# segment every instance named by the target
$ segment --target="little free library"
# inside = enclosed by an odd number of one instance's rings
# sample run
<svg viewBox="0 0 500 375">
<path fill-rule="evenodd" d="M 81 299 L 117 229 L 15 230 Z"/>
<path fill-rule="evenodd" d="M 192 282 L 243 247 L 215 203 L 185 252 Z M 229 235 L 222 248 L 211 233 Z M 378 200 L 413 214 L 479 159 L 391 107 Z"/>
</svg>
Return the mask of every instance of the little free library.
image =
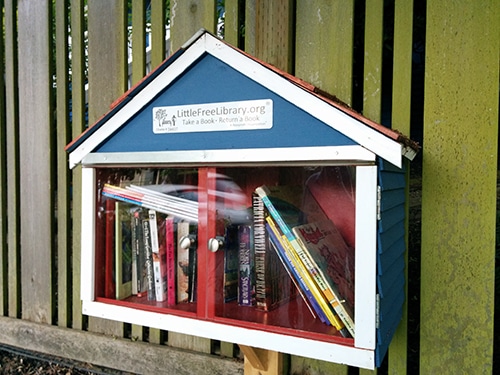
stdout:
<svg viewBox="0 0 500 375">
<path fill-rule="evenodd" d="M 70 167 L 82 166 L 82 222 L 81 299 L 84 314 L 238 344 L 371 369 L 379 366 L 400 320 L 405 296 L 405 182 L 404 159 L 412 160 L 420 147 L 399 133 L 374 123 L 320 90 L 233 47 L 202 29 L 186 44 L 116 102 L 107 114 L 67 146 Z"/>
</svg>

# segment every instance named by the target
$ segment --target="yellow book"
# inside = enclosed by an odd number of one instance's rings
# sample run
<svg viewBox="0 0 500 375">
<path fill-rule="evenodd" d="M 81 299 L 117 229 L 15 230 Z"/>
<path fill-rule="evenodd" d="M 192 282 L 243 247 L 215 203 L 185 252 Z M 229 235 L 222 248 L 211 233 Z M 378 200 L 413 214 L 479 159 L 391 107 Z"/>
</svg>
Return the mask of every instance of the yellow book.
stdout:
<svg viewBox="0 0 500 375">
<path fill-rule="evenodd" d="M 281 240 L 281 244 L 289 256 L 295 268 L 306 285 L 328 320 L 333 326 L 345 336 L 345 327 L 343 323 L 339 318 L 332 310 L 329 303 L 325 298 L 320 289 L 311 276 L 300 259 L 288 238 L 283 234 L 281 234 L 274 221 L 269 215 L 266 219 L 277 238 Z"/>
</svg>

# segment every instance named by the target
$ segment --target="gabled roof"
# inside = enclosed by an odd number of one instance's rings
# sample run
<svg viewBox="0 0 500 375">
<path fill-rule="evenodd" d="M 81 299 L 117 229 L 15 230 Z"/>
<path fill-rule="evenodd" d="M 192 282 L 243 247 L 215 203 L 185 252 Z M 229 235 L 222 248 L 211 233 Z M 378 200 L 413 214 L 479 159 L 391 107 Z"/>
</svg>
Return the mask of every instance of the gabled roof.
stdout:
<svg viewBox="0 0 500 375">
<path fill-rule="evenodd" d="M 366 118 L 332 96 L 311 85 L 245 53 L 204 30 L 200 30 L 180 49 L 112 104 L 110 111 L 65 147 L 70 154 L 70 168 L 79 163 L 90 153 L 101 152 L 132 152 L 199 149 L 234 149 L 268 147 L 283 147 L 341 145 L 359 145 L 400 168 L 403 155 L 411 160 L 419 150 L 418 144 L 396 131 L 389 129 Z M 243 136 L 237 132 L 226 132 L 223 137 L 219 134 L 154 134 L 151 128 L 153 107 L 238 101 L 268 99 L 274 103 L 274 125 L 272 130 L 247 131 Z"/>
</svg>

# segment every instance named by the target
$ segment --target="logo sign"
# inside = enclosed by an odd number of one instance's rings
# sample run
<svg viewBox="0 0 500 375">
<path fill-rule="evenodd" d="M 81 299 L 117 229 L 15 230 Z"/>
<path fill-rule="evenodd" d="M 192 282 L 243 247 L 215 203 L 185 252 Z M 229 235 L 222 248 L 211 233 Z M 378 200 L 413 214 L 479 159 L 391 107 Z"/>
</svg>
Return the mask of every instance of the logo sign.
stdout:
<svg viewBox="0 0 500 375">
<path fill-rule="evenodd" d="M 197 132 L 268 129 L 273 127 L 273 103 L 271 99 L 264 99 L 262 100 L 254 100 L 214 103 L 190 105 L 157 107 L 153 107 L 153 130 L 154 134 Z"/>
</svg>

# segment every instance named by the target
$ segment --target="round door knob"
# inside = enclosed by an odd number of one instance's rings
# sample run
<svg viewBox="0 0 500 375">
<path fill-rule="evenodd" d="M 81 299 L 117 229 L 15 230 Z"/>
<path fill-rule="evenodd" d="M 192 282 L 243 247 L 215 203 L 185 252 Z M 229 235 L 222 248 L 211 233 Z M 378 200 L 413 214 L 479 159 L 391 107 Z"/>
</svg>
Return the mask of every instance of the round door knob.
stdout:
<svg viewBox="0 0 500 375">
<path fill-rule="evenodd" d="M 217 252 L 224 244 L 224 237 L 220 236 L 216 236 L 215 238 L 210 238 L 208 241 L 208 249 L 212 252 Z"/>
<path fill-rule="evenodd" d="M 188 249 L 194 244 L 195 240 L 194 236 L 190 235 L 188 235 L 181 237 L 181 239 L 179 241 L 179 246 L 180 248 L 185 250 Z"/>
</svg>

